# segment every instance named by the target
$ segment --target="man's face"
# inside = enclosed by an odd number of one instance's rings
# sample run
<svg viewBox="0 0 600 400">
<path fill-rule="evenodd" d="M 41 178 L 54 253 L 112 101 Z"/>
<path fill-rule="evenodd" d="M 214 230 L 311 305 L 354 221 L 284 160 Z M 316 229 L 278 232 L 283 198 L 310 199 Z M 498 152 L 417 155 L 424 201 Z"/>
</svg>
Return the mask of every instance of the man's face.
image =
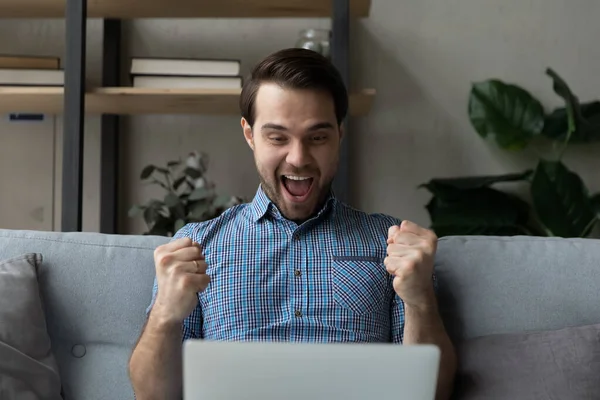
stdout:
<svg viewBox="0 0 600 400">
<path fill-rule="evenodd" d="M 264 83 L 258 90 L 255 101 L 255 124 L 251 128 L 246 120 L 242 119 L 242 125 L 247 142 L 253 150 L 255 161 L 264 191 L 287 219 L 298 221 L 306 220 L 317 211 L 328 194 L 337 169 L 342 133 L 337 124 L 334 103 L 330 95 L 324 92 L 308 90 L 286 89 L 272 83 Z"/>
</svg>

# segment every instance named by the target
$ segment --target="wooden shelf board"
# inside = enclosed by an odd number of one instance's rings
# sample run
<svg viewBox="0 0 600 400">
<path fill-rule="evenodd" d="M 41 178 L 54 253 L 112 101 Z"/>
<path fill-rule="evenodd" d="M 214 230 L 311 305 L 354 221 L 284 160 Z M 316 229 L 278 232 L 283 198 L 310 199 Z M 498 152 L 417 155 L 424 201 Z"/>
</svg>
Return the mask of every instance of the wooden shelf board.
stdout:
<svg viewBox="0 0 600 400">
<path fill-rule="evenodd" d="M 63 107 L 63 89 L 55 87 L 0 87 L 0 111 L 4 113 L 39 113 L 58 114 L 62 113 Z"/>
<path fill-rule="evenodd" d="M 100 88 L 89 90 L 85 95 L 86 112 L 90 114 L 111 114 L 130 115 L 153 114 L 196 114 L 219 115 L 234 115 L 239 114 L 238 105 L 240 90 L 236 89 L 231 90 L 165 89 L 147 89 L 127 87 L 114 87 L 110 88 Z M 63 114 L 63 88 L 41 87 L 0 87 L 0 112 L 7 113 L 30 113 Z M 350 115 L 355 116 L 364 116 L 368 114 L 372 106 L 375 90 L 371 89 L 366 89 L 350 95 Z"/>
<path fill-rule="evenodd" d="M 145 18 L 289 18 L 331 17 L 332 12 L 332 0 L 217 0 L 209 1 L 187 0 L 88 0 L 88 18 L 115 18 L 122 19 Z M 0 18 L 64 18 L 66 0 L 0 0 Z M 350 13 L 353 18 L 368 17 L 372 0 L 350 0 Z"/>
<path fill-rule="evenodd" d="M 85 108 L 91 113 L 122 114 L 134 115 L 139 114 L 198 114 L 223 115 L 236 113 L 238 108 L 239 90 L 209 90 L 187 89 L 170 90 L 114 87 L 116 88 L 100 88 L 92 92 L 89 97 L 89 106 Z"/>
</svg>

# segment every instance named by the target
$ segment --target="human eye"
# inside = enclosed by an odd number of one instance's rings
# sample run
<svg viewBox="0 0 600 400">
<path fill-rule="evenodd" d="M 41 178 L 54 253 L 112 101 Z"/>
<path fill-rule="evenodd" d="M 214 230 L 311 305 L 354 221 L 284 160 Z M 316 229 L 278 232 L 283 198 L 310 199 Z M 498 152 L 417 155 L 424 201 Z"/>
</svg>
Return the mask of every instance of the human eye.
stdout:
<svg viewBox="0 0 600 400">
<path fill-rule="evenodd" d="M 274 135 L 269 135 L 269 141 L 275 144 L 281 144 L 285 143 L 286 139 L 283 135 L 277 134 L 272 134 Z"/>
<path fill-rule="evenodd" d="M 326 133 L 316 133 L 312 138 L 313 142 L 318 143 L 322 143 L 326 141 L 328 139 L 329 135 Z"/>
</svg>

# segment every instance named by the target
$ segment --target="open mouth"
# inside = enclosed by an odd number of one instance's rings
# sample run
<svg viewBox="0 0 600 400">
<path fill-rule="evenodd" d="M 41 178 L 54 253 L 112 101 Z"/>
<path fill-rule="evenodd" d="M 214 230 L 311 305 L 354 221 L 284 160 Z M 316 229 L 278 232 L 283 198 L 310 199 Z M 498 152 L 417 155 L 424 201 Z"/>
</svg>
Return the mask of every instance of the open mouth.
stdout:
<svg viewBox="0 0 600 400">
<path fill-rule="evenodd" d="M 282 183 L 285 190 L 291 199 L 295 201 L 304 201 L 308 197 L 311 192 L 313 185 L 314 178 L 310 177 L 291 175 L 283 175 L 281 179 L 282 179 Z"/>
</svg>

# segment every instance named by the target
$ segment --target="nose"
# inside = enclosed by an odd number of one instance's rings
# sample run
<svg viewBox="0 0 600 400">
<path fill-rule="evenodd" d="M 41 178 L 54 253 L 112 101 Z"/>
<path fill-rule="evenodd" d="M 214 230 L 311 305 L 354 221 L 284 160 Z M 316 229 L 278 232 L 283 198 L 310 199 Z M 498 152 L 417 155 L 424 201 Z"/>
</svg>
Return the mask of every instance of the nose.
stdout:
<svg viewBox="0 0 600 400">
<path fill-rule="evenodd" d="M 300 169 L 305 167 L 309 165 L 311 161 L 311 156 L 309 151 L 309 147 L 301 141 L 297 141 L 290 145 L 290 148 L 286 158 L 286 162 L 290 165 L 296 168 Z"/>
</svg>

